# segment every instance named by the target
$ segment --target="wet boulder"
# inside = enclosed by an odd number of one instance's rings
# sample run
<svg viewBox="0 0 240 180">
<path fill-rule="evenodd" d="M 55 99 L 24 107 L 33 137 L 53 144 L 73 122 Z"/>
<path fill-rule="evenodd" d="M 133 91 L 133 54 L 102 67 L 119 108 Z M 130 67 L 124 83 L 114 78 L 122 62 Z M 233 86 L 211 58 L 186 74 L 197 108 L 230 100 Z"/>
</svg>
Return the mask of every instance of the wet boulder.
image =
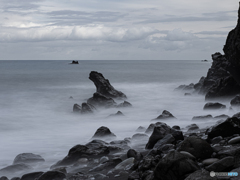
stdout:
<svg viewBox="0 0 240 180">
<path fill-rule="evenodd" d="M 125 102 L 121 103 L 115 107 L 121 108 L 130 107 L 132 107 L 132 104 L 127 101 L 123 101 Z"/>
<path fill-rule="evenodd" d="M 226 106 L 220 103 L 209 103 L 205 104 L 205 105 L 203 109 L 206 110 L 210 110 L 225 109 L 226 107 Z"/>
<path fill-rule="evenodd" d="M 29 172 L 33 169 L 32 167 L 26 164 L 20 163 L 22 164 L 14 164 L 1 169 L 0 170 L 0 175 L 5 176 L 21 175 L 22 175 Z"/>
<path fill-rule="evenodd" d="M 124 114 L 120 111 L 117 112 L 117 113 L 109 115 L 108 117 L 117 117 L 124 116 Z"/>
<path fill-rule="evenodd" d="M 167 134 L 167 135 L 162 138 L 163 139 L 158 140 L 156 144 L 154 145 L 153 149 L 160 149 L 163 145 L 168 144 L 172 144 L 175 140 L 175 139 L 172 134 Z"/>
<path fill-rule="evenodd" d="M 129 149 L 127 153 L 127 158 L 131 158 L 132 157 L 136 160 L 140 160 L 144 157 L 143 156 L 140 152 L 138 152 L 133 149 Z"/>
<path fill-rule="evenodd" d="M 74 104 L 73 108 L 73 112 L 76 113 L 81 113 L 81 109 L 82 109 L 80 105 L 76 104 Z"/>
<path fill-rule="evenodd" d="M 240 106 L 240 95 L 237 95 L 236 97 L 231 100 L 230 104 L 233 106 Z"/>
<path fill-rule="evenodd" d="M 146 130 L 146 128 L 142 126 L 139 126 L 136 130 L 136 132 L 145 132 Z"/>
<path fill-rule="evenodd" d="M 160 115 L 156 118 L 152 120 L 163 120 L 172 119 L 176 119 L 169 111 L 165 110 L 164 110 L 161 115 Z"/>
<path fill-rule="evenodd" d="M 164 123 L 159 122 L 157 123 L 156 123 L 153 131 L 152 134 L 149 139 L 148 143 L 146 145 L 146 149 L 152 149 L 157 142 L 162 139 L 167 135 L 170 134 L 174 137 L 176 141 L 179 140 L 183 140 L 183 136 L 182 131 L 180 131 L 173 129 L 166 124 Z"/>
<path fill-rule="evenodd" d="M 212 120 L 213 119 L 212 115 L 206 115 L 202 116 L 195 116 L 191 119 L 194 121 L 207 120 Z"/>
<path fill-rule="evenodd" d="M 82 103 L 81 114 L 89 114 L 93 113 L 96 109 L 94 106 L 88 103 Z"/>
<path fill-rule="evenodd" d="M 233 118 L 229 118 L 223 122 L 212 127 L 208 130 L 208 139 L 213 139 L 213 138 L 218 136 L 227 137 L 231 136 L 240 132 L 240 120 L 238 118 L 234 117 Z"/>
<path fill-rule="evenodd" d="M 197 131 L 199 130 L 199 126 L 195 124 L 190 124 L 192 125 L 188 125 L 186 128 L 188 129 L 188 132 Z"/>
<path fill-rule="evenodd" d="M 92 105 L 96 107 L 103 107 L 107 108 L 114 107 L 116 106 L 116 102 L 112 99 L 113 98 L 107 97 L 99 93 L 94 93 L 92 98 L 89 98 L 87 101 L 87 103 Z"/>
<path fill-rule="evenodd" d="M 229 118 L 229 116 L 224 114 L 221 115 L 213 117 L 215 118 L 213 119 L 222 120 L 227 120 L 225 119 Z"/>
<path fill-rule="evenodd" d="M 0 180 L 9 180 L 6 176 L 2 176 L 1 178 L 0 176 Z"/>
<path fill-rule="evenodd" d="M 178 151 L 185 151 L 190 153 L 198 159 L 205 159 L 210 158 L 213 152 L 213 150 L 209 143 L 204 140 L 200 138 L 195 136 L 191 136 L 191 137 L 186 138 L 180 145 L 178 148 Z"/>
<path fill-rule="evenodd" d="M 236 136 L 238 137 L 235 137 L 229 140 L 228 143 L 229 144 L 240 144 L 240 136 Z M 239 133 L 240 133 L 240 132 L 239 131 Z"/>
<path fill-rule="evenodd" d="M 66 179 L 66 175 L 64 173 L 57 171 L 49 171 L 45 173 L 40 176 L 37 180 L 64 180 Z"/>
<path fill-rule="evenodd" d="M 176 125 L 175 124 L 172 128 L 176 130 L 181 130 L 180 126 Z"/>
<path fill-rule="evenodd" d="M 108 155 L 113 148 L 114 150 L 114 147 L 109 146 L 109 144 L 103 141 L 99 140 L 94 140 L 84 145 L 77 145 L 73 147 L 69 150 L 68 155 L 63 159 L 58 162 L 51 167 L 51 169 L 58 167 L 61 167 L 71 165 L 75 163 L 77 163 L 78 160 L 82 158 L 91 157 L 91 158 L 100 157 L 106 155 Z M 117 149 L 116 147 L 115 149 Z"/>
<path fill-rule="evenodd" d="M 206 167 L 205 166 L 206 170 L 211 171 L 224 172 L 232 169 L 234 165 L 234 157 L 228 156 L 230 157 L 226 157 L 218 161 L 217 161 L 210 165 Z"/>
<path fill-rule="evenodd" d="M 194 172 L 200 169 L 196 162 L 191 159 L 188 158 L 182 154 L 176 151 L 170 151 L 167 155 L 163 157 L 157 165 L 154 171 L 154 180 L 177 180 L 184 179 L 186 175 Z"/>
<path fill-rule="evenodd" d="M 89 170 L 89 172 L 97 172 L 101 171 L 103 174 L 103 172 L 107 172 L 111 169 L 112 169 L 117 165 L 123 161 L 119 158 L 114 158 L 112 159 L 111 159 L 102 163 L 101 163 L 98 165 Z"/>
<path fill-rule="evenodd" d="M 21 180 L 34 180 L 40 177 L 43 173 L 44 172 L 31 172 L 33 173 L 24 174 L 21 178 Z"/>
<path fill-rule="evenodd" d="M 101 127 L 97 129 L 97 130 L 92 138 L 93 139 L 109 139 L 116 138 L 116 135 L 110 131 L 110 129 L 104 126 L 101 126 Z"/>
<path fill-rule="evenodd" d="M 102 74 L 95 71 L 92 71 L 89 75 L 89 79 L 95 84 L 97 93 L 99 93 L 107 97 L 112 98 L 125 99 L 128 97 L 125 94 L 120 91 L 116 90 L 110 83 L 108 79 L 105 79 L 105 78 Z"/>
<path fill-rule="evenodd" d="M 22 163 L 31 165 L 45 162 L 45 160 L 39 155 L 38 155 L 31 153 L 23 153 L 18 155 L 17 155 L 14 160 L 13 163 L 14 164 L 18 164 Z"/>
</svg>

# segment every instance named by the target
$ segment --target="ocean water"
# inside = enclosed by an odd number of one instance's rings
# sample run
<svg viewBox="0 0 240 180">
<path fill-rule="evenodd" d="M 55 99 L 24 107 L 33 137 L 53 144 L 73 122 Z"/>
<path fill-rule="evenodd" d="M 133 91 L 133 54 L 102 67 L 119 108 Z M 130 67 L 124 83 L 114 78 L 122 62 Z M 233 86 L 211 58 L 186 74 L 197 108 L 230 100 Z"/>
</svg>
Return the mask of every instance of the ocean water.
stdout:
<svg viewBox="0 0 240 180">
<path fill-rule="evenodd" d="M 0 140 L 1 144 L 0 149 L 0 169 L 6 166 L 11 165 L 15 157 L 19 154 L 29 152 L 41 155 L 46 161 L 41 169 L 47 169 L 53 164 L 67 155 L 69 149 L 77 144 L 84 144 L 88 142 L 95 132 L 101 126 L 106 126 L 121 139 L 132 136 L 140 125 L 146 127 L 151 123 L 151 119 L 155 118 L 165 110 L 169 111 L 178 119 L 166 121 L 169 126 L 178 125 L 183 128 L 192 123 L 196 123 L 201 127 L 211 126 L 215 121 L 191 122 L 192 116 L 211 114 L 214 116 L 222 114 L 232 115 L 234 112 L 228 110 L 203 112 L 203 107 L 205 103 L 204 96 L 200 95 L 184 96 L 184 93 L 174 91 L 175 88 L 182 84 L 197 83 L 201 76 L 205 76 L 209 67 L 211 66 L 211 62 L 191 61 L 79 61 L 79 65 L 72 65 L 67 61 L 0 61 Z M 98 110 L 94 115 L 80 115 L 72 113 L 73 104 L 77 103 L 80 104 L 92 96 L 96 89 L 92 81 L 88 79 L 90 71 L 97 71 L 102 73 L 111 83 L 116 89 L 122 91 L 128 96 L 128 100 L 133 106 L 132 108 L 122 109 L 111 108 Z M 120 118 L 106 118 L 111 114 L 115 113 L 120 109 L 125 116 Z M 229 102 L 224 102 L 229 108 Z M 73 99 L 68 98 L 72 95 Z"/>
</svg>

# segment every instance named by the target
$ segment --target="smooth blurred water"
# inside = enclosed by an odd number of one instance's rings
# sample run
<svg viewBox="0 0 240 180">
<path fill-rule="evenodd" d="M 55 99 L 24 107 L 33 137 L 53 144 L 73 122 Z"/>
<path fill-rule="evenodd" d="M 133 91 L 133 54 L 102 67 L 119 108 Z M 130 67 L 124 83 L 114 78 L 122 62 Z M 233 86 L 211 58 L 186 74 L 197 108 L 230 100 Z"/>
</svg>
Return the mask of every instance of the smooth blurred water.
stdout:
<svg viewBox="0 0 240 180">
<path fill-rule="evenodd" d="M 205 76 L 211 64 L 199 61 L 80 61 L 78 65 L 72 65 L 67 61 L 0 61 L 0 140 L 1 144 L 0 149 L 0 169 L 12 163 L 15 156 L 21 153 L 29 152 L 39 154 L 47 160 L 43 169 L 63 158 L 71 147 L 77 144 L 85 144 L 93 135 L 97 128 L 104 125 L 108 127 L 116 134 L 119 139 L 132 136 L 140 125 L 147 127 L 151 122 L 150 120 L 157 117 L 165 109 L 171 112 L 178 120 L 165 122 L 170 125 L 179 125 L 183 128 L 187 125 L 193 123 L 191 120 L 193 116 L 209 114 L 215 115 L 226 114 L 232 114 L 227 110 L 221 111 L 205 112 L 202 110 L 205 103 L 204 97 L 199 95 L 191 96 L 184 96 L 183 93 L 172 91 L 181 84 L 188 84 L 192 82 L 198 82 L 201 76 Z M 97 71 L 102 73 L 111 83 L 116 89 L 125 93 L 128 97 L 128 101 L 133 104 L 133 108 L 124 109 L 107 109 L 100 110 L 91 116 L 84 116 L 73 114 L 72 109 L 74 103 L 80 104 L 90 97 L 95 91 L 95 86 L 88 78 L 90 71 Z M 120 118 L 105 118 L 110 114 L 115 113 L 120 110 L 125 114 L 125 117 Z M 213 124 L 215 122 L 198 122 L 201 127 Z M 71 95 L 74 99 L 68 99 Z"/>
</svg>

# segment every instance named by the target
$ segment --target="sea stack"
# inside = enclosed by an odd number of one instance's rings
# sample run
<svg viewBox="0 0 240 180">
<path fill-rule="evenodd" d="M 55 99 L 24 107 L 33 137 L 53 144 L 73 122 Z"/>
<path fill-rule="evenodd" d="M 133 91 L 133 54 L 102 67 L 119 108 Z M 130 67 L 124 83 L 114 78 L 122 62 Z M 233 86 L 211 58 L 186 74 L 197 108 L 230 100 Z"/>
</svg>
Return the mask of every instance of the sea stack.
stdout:
<svg viewBox="0 0 240 180">
<path fill-rule="evenodd" d="M 110 83 L 108 79 L 105 79 L 103 75 L 102 74 L 95 71 L 92 71 L 89 76 L 89 79 L 94 82 L 94 83 L 96 87 L 97 93 L 99 93 L 107 97 L 112 98 L 122 99 L 126 99 L 128 97 L 125 94 L 120 91 L 116 90 Z"/>
</svg>

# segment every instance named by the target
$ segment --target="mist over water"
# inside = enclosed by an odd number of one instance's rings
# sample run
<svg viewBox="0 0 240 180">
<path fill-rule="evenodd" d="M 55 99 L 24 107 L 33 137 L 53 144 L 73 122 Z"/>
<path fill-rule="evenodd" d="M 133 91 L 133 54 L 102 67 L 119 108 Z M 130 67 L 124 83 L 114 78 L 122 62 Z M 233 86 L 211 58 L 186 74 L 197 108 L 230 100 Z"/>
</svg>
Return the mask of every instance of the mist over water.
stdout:
<svg viewBox="0 0 240 180">
<path fill-rule="evenodd" d="M 0 61 L 0 140 L 1 144 L 0 151 L 0 169 L 12 164 L 15 157 L 21 153 L 33 153 L 41 155 L 46 161 L 41 168 L 45 170 L 68 154 L 69 149 L 77 144 L 85 144 L 89 141 L 97 129 L 101 126 L 107 126 L 120 139 L 127 137 L 131 137 L 139 126 L 143 126 L 147 128 L 153 119 L 160 115 L 163 110 L 169 110 L 178 120 L 167 120 L 166 123 L 171 126 L 178 125 L 183 128 L 190 124 L 195 123 L 202 127 L 213 125 L 218 120 L 204 121 L 191 121 L 193 116 L 205 115 L 210 114 L 214 116 L 225 114 L 231 115 L 235 112 L 228 110 L 230 105 L 223 101 L 218 101 L 227 105 L 227 109 L 219 111 L 202 111 L 205 104 L 204 96 L 198 95 L 186 96 L 181 92 L 174 91 L 175 88 L 182 84 L 197 83 L 201 76 L 206 76 L 207 71 L 211 64 L 198 61 L 80 61 L 80 65 L 69 65 L 67 61 Z M 93 115 L 80 115 L 72 113 L 73 104 L 77 103 L 80 104 L 90 98 L 96 89 L 93 83 L 88 79 L 89 73 L 94 70 L 100 72 L 107 78 L 116 89 L 125 93 L 128 97 L 128 101 L 134 106 L 131 108 L 121 108 L 100 109 Z M 111 114 L 115 114 L 119 109 L 126 116 L 122 117 L 107 117 Z M 73 99 L 69 98 L 72 95 Z"/>
</svg>

